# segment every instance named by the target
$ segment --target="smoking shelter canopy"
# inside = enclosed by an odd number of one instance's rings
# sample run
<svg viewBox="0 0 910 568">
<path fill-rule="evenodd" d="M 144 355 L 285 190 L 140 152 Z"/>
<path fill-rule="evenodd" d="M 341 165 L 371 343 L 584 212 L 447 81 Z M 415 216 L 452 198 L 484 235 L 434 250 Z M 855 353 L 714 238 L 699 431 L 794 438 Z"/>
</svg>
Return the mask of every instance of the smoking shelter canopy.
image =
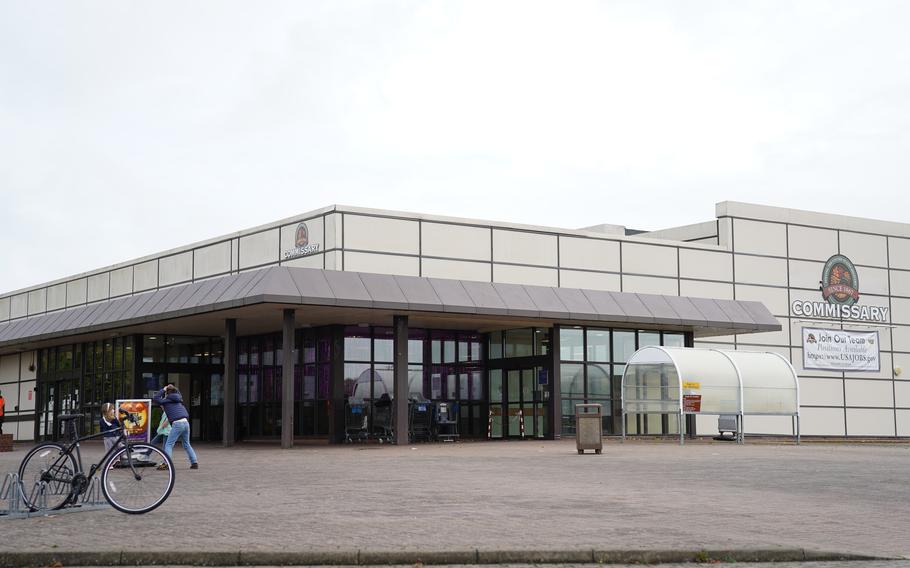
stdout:
<svg viewBox="0 0 910 568">
<path fill-rule="evenodd" d="M 640 349 L 630 358 L 622 378 L 622 400 L 623 414 L 676 414 L 680 417 L 685 414 L 736 414 L 741 422 L 743 415 L 778 415 L 795 417 L 794 434 L 798 436 L 799 390 L 797 376 L 790 362 L 777 353 L 653 346 Z"/>
</svg>

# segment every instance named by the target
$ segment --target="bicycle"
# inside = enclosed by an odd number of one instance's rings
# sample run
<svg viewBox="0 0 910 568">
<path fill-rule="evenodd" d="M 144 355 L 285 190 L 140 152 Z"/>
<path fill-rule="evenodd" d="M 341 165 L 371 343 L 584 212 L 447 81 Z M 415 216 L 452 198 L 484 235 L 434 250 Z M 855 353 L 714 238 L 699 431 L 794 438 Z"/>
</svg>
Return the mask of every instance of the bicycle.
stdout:
<svg viewBox="0 0 910 568">
<path fill-rule="evenodd" d="M 83 468 L 79 442 L 111 434 L 106 432 L 79 437 L 75 421 L 84 416 L 80 414 L 58 416 L 70 438 L 67 445 L 49 442 L 36 446 L 23 458 L 18 472 L 24 501 L 30 511 L 58 510 L 75 501 L 89 489 L 91 479 L 100 469 L 102 494 L 115 509 L 125 513 L 140 514 L 154 510 L 166 500 L 174 487 L 174 468 L 172 460 L 160 449 L 149 444 L 131 442 L 125 425 L 120 428 L 116 443 L 108 450 L 98 463 L 92 464 L 87 474 Z M 137 416 L 120 408 L 121 425 L 125 418 L 137 423 Z M 159 464 L 167 464 L 162 469 Z"/>
</svg>

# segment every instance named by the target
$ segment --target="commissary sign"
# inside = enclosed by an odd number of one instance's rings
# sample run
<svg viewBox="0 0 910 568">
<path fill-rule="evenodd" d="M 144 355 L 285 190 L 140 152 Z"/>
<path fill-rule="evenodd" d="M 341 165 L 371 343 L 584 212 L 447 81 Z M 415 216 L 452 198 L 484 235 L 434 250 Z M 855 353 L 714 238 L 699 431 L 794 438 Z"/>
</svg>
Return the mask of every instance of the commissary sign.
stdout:
<svg viewBox="0 0 910 568">
<path fill-rule="evenodd" d="M 794 316 L 820 318 L 845 319 L 861 321 L 887 322 L 890 308 L 882 306 L 859 305 L 859 276 L 856 268 L 847 256 L 835 255 L 828 259 L 823 269 L 820 287 L 824 301 L 794 300 L 791 304 L 791 311 Z"/>
<path fill-rule="evenodd" d="M 880 371 L 880 349 L 878 332 L 859 332 L 802 327 L 804 361 L 802 366 L 806 369 L 812 369 L 833 371 L 876 372 Z"/>
<path fill-rule="evenodd" d="M 284 251 L 283 256 L 284 260 L 288 260 L 317 253 L 320 247 L 318 243 L 310 243 L 309 238 L 309 230 L 305 222 L 300 222 L 295 231 L 295 244 L 294 248 Z"/>
</svg>

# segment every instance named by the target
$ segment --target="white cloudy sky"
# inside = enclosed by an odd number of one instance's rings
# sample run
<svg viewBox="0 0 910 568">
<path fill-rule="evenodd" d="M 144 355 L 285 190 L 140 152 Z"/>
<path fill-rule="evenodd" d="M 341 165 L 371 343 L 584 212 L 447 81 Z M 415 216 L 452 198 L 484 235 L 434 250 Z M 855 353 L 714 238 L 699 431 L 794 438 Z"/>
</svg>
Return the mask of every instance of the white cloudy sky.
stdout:
<svg viewBox="0 0 910 568">
<path fill-rule="evenodd" d="M 910 1 L 893 1 L 530 1 L 392 2 L 70 1 L 0 0 L 0 291 L 8 291 L 226 233 L 335 203 L 575 228 L 604 222 L 648 230 L 712 219 L 716 201 L 736 200 L 910 222 L 903 196 L 910 180 Z"/>
</svg>

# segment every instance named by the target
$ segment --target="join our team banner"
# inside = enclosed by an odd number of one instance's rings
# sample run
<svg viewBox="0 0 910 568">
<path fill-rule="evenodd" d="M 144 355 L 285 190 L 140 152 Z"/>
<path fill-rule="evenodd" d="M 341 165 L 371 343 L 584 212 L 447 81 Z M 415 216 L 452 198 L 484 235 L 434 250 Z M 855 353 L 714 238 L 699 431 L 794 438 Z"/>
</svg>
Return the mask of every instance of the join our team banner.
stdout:
<svg viewBox="0 0 910 568">
<path fill-rule="evenodd" d="M 878 331 L 862 332 L 803 327 L 802 331 L 803 359 L 803 368 L 810 369 L 834 371 L 875 372 L 880 371 L 880 352 L 879 335 Z"/>
</svg>

